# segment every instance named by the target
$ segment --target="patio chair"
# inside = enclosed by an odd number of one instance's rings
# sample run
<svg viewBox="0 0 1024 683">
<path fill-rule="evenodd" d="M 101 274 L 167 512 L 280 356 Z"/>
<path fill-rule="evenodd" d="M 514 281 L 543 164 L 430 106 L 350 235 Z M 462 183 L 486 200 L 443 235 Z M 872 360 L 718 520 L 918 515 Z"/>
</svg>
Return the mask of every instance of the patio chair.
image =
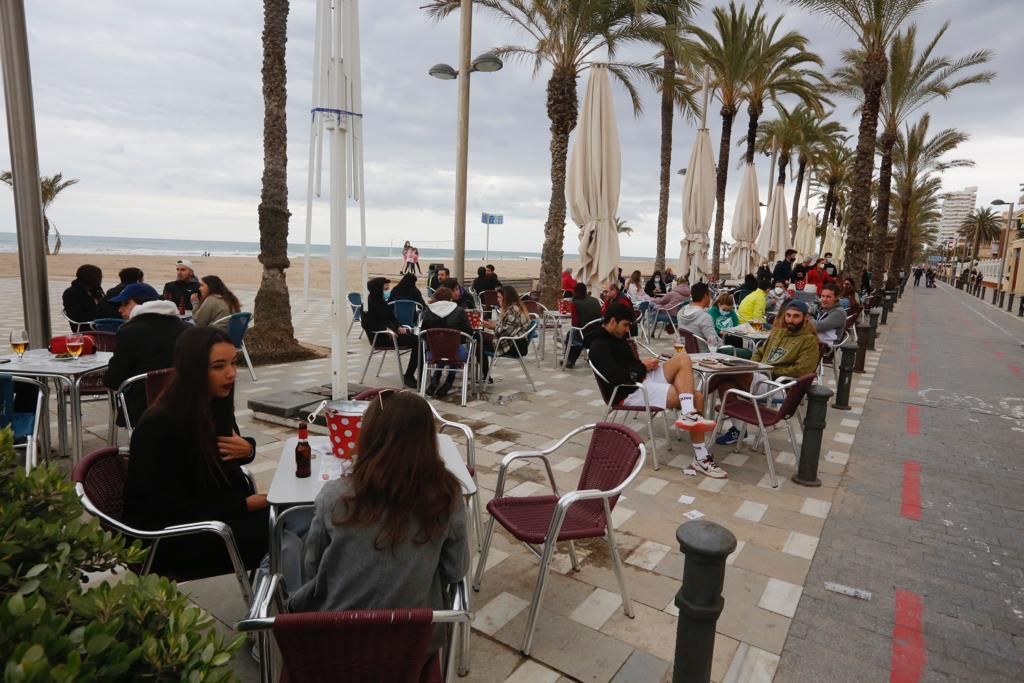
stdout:
<svg viewBox="0 0 1024 683">
<path fill-rule="evenodd" d="M 84 334 L 84 333 L 92 330 L 93 321 L 75 321 L 67 315 L 66 310 L 62 308 L 61 315 L 69 325 L 72 333 Z"/>
<path fill-rule="evenodd" d="M 479 294 L 480 300 L 483 310 L 490 310 L 498 307 L 498 290 L 485 290 Z"/>
<path fill-rule="evenodd" d="M 25 449 L 25 471 L 27 475 L 39 462 L 39 453 L 43 454 L 44 460 L 49 458 L 48 430 L 42 428 L 48 404 L 49 391 L 47 384 L 31 378 L 0 373 L 0 428 L 11 427 L 15 449 Z M 18 411 L 15 399 L 20 385 L 24 390 L 35 389 L 35 404 L 33 411 Z"/>
<path fill-rule="evenodd" d="M 99 318 L 91 322 L 92 329 L 97 332 L 116 333 L 126 321 L 121 318 Z"/>
<path fill-rule="evenodd" d="M 269 616 L 271 600 L 282 601 L 279 592 L 281 576 L 276 574 L 261 583 L 246 618 L 237 623 L 239 632 L 259 633 L 261 681 L 267 683 L 271 680 L 270 652 L 264 635 L 267 630 L 272 632 L 283 659 L 282 681 L 309 683 L 337 683 L 373 681 L 393 681 L 397 683 L 438 683 L 442 680 L 453 681 L 456 667 L 460 676 L 468 673 L 467 660 L 453 656 L 457 645 L 468 642 L 471 615 L 465 602 L 465 582 L 453 586 L 452 608 L 448 610 L 415 609 L 376 609 L 330 612 L 284 613 Z M 441 656 L 428 652 L 434 624 L 451 624 Z"/>
<path fill-rule="evenodd" d="M 645 448 L 639 435 L 623 425 L 603 422 L 583 426 L 571 431 L 552 447 L 543 450 L 516 452 L 506 455 L 501 462 L 495 495 L 486 507 L 491 514 L 473 584 L 474 589 L 479 591 L 496 522 L 538 556 L 541 563 L 521 649 L 524 655 L 529 655 L 548 570 L 557 543 L 568 541 L 570 558 L 574 571 L 580 570 L 572 541 L 590 538 L 601 538 L 606 542 L 619 585 L 624 612 L 630 618 L 634 615 L 614 535 L 612 513 L 619 496 L 642 469 L 645 458 Z M 559 494 L 548 456 L 576 436 L 587 431 L 593 432 L 576 491 Z M 538 458 L 544 463 L 553 495 L 505 496 L 506 479 L 512 462 L 528 458 Z"/>
<path fill-rule="evenodd" d="M 258 381 L 248 352 L 244 340 L 245 335 L 252 321 L 253 315 L 248 312 L 238 312 L 221 318 L 211 323 L 214 325 L 224 321 L 228 322 L 226 331 L 232 342 L 238 350 L 242 352 L 245 361 L 253 382 Z"/>
<path fill-rule="evenodd" d="M 487 376 L 485 379 L 489 379 L 493 371 L 494 366 L 499 357 L 505 357 L 517 359 L 526 378 L 534 391 L 536 391 L 536 387 L 528 371 L 526 364 L 523 359 L 523 355 L 528 352 L 531 337 L 536 334 L 537 324 L 536 320 L 532 319 L 530 325 L 523 334 L 515 336 L 500 337 L 494 340 L 495 349 L 497 349 L 503 341 L 512 341 L 511 350 L 501 354 L 489 351 L 484 353 L 493 358 L 489 364 Z M 525 347 L 527 349 L 521 352 L 519 342 L 526 342 Z"/>
<path fill-rule="evenodd" d="M 740 289 L 733 290 L 732 294 L 734 301 L 735 305 L 737 308 L 742 301 L 745 296 L 752 292 L 751 290 L 739 288 Z"/>
<path fill-rule="evenodd" d="M 475 337 L 458 330 L 445 328 L 432 328 L 420 331 L 422 354 L 422 369 L 420 379 L 420 395 L 426 397 L 426 388 L 429 382 L 429 373 L 433 371 L 455 372 L 461 375 L 461 405 L 466 406 L 470 375 L 473 365 Z"/>
<path fill-rule="evenodd" d="M 352 328 L 356 321 L 361 321 L 361 317 L 363 308 L 362 295 L 360 292 L 348 292 L 347 299 L 352 316 L 346 335 L 350 334 Z M 363 331 L 361 325 L 359 331 L 359 335 L 357 335 L 357 339 L 362 335 Z"/>
<path fill-rule="evenodd" d="M 564 369 L 568 361 L 568 356 L 572 347 L 583 346 L 586 353 L 586 347 L 584 340 L 588 330 L 592 329 L 596 325 L 602 325 L 602 318 L 595 318 L 581 327 L 576 327 L 570 326 L 569 331 L 570 342 L 564 345 L 564 349 L 561 360 L 561 367 Z"/>
<path fill-rule="evenodd" d="M 775 473 L 767 429 L 784 421 L 794 453 L 800 453 L 791 422 L 810 385 L 816 380 L 816 373 L 810 373 L 798 379 L 784 378 L 770 382 L 772 388 L 759 394 L 755 394 L 735 388 L 728 389 L 723 397 L 714 429 L 708 442 L 714 444 L 726 416 L 743 424 L 740 437 L 736 442 L 735 450 L 737 453 L 749 426 L 757 425 L 759 431 L 758 438 L 763 441 L 765 454 L 772 488 L 778 488 L 778 482 Z M 780 396 L 784 397 L 780 406 L 775 410 L 764 403 Z"/>
<path fill-rule="evenodd" d="M 423 306 L 417 302 L 409 300 L 399 300 L 388 302 L 399 324 L 411 328 L 418 328 Z"/>
<path fill-rule="evenodd" d="M 678 326 L 677 315 L 680 309 L 690 301 L 687 300 L 668 307 L 654 305 L 648 335 L 649 339 L 657 338 L 658 326 L 660 322 L 663 331 L 668 326 L 675 328 Z"/>
<path fill-rule="evenodd" d="M 381 354 L 380 363 L 376 374 L 379 378 L 388 352 L 395 351 L 396 361 L 400 378 L 404 374 L 400 355 L 414 351 L 411 347 L 400 347 L 397 334 L 389 329 L 367 333 L 371 348 L 359 383 L 363 382 L 374 355 Z"/>
<path fill-rule="evenodd" d="M 524 299 L 522 302 L 528 313 L 536 315 L 541 318 L 547 310 L 545 306 L 535 299 Z"/>
<path fill-rule="evenodd" d="M 114 392 L 116 404 L 119 408 L 124 420 L 124 425 L 130 437 L 133 430 L 132 417 L 128 403 L 128 397 L 132 392 L 139 391 L 138 385 L 144 383 L 143 390 L 145 391 L 146 407 L 153 405 L 175 376 L 174 368 L 167 368 L 139 374 L 124 380 Z M 116 447 L 116 442 L 110 444 Z M 142 416 L 137 414 L 136 418 Z"/>
<path fill-rule="evenodd" d="M 75 466 L 72 477 L 78 497 L 84 509 L 99 520 L 102 526 L 108 530 L 118 532 L 127 537 L 150 542 L 149 551 L 138 573 L 142 575 L 149 573 L 161 539 L 207 533 L 217 534 L 223 541 L 246 604 L 250 604 L 252 594 L 250 581 L 230 527 L 222 521 L 207 521 L 176 525 L 157 530 L 140 530 L 130 526 L 121 520 L 124 509 L 124 490 L 127 482 L 128 458 L 115 447 L 106 447 L 88 454 Z"/>
<path fill-rule="evenodd" d="M 816 380 L 818 384 L 822 384 L 824 368 L 827 363 L 832 369 L 834 385 L 838 387 L 839 377 L 839 358 L 841 353 L 840 348 L 850 337 L 850 333 L 844 330 L 843 334 L 835 341 L 831 343 L 823 343 L 819 342 L 819 362 L 816 374 Z"/>
</svg>

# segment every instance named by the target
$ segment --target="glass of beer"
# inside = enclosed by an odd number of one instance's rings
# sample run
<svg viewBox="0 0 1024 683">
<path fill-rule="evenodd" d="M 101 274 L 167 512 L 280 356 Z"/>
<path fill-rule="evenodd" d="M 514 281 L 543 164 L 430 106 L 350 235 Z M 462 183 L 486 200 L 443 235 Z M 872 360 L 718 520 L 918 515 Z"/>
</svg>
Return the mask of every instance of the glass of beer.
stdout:
<svg viewBox="0 0 1024 683">
<path fill-rule="evenodd" d="M 10 344 L 12 352 L 16 353 L 18 357 L 17 362 L 21 362 L 23 355 L 27 348 L 29 341 L 29 337 L 27 331 L 22 329 L 23 330 L 12 330 L 10 334 Z"/>
<path fill-rule="evenodd" d="M 66 339 L 66 344 L 67 352 L 73 357 L 73 362 L 77 362 L 78 359 L 82 352 L 84 344 L 84 337 L 80 334 L 75 334 L 73 335 L 69 335 Z"/>
<path fill-rule="evenodd" d="M 754 319 L 750 321 L 752 329 L 756 332 L 762 332 L 763 328 L 764 321 L 760 319 Z"/>
<path fill-rule="evenodd" d="M 677 339 L 674 343 L 673 347 L 676 354 L 683 353 L 685 350 L 685 343 L 681 340 Z"/>
</svg>

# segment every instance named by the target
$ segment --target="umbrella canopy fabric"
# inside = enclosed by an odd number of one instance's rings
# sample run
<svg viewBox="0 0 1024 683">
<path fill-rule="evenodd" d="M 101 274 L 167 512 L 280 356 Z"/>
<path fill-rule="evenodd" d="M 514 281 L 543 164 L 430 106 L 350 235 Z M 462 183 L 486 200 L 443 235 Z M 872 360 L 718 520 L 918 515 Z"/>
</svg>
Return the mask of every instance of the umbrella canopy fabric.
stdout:
<svg viewBox="0 0 1024 683">
<path fill-rule="evenodd" d="M 576 277 L 578 281 L 590 284 L 609 280 L 616 275 L 620 257 L 619 241 L 615 221 L 619 198 L 621 170 L 621 154 L 607 69 L 602 65 L 595 65 L 591 70 L 575 140 L 567 168 L 566 193 L 572 219 L 580 228 L 579 250 L 581 265 Z"/>
<path fill-rule="evenodd" d="M 708 235 L 714 210 L 716 186 L 715 167 L 709 130 L 705 128 L 700 128 L 691 155 L 683 189 L 683 226 L 684 238 L 680 241 L 681 249 L 679 264 L 679 272 L 689 274 L 689 283 L 696 283 L 708 275 Z"/>
<path fill-rule="evenodd" d="M 797 233 L 794 242 L 793 248 L 797 250 L 799 258 L 815 255 L 817 250 L 816 239 L 815 235 L 817 224 L 815 217 L 804 208 L 797 222 Z"/>
<path fill-rule="evenodd" d="M 742 279 L 747 273 L 756 271 L 759 255 L 754 243 L 760 228 L 760 215 L 756 171 L 753 164 L 747 163 L 744 170 L 736 208 L 733 217 L 731 232 L 734 243 L 729 256 L 730 275 L 734 279 Z"/>
<path fill-rule="evenodd" d="M 790 248 L 789 221 L 787 215 L 783 184 L 778 184 L 772 194 L 767 208 L 765 222 L 758 235 L 755 244 L 755 248 L 759 254 L 770 262 L 777 258 L 781 258 L 785 251 Z"/>
</svg>

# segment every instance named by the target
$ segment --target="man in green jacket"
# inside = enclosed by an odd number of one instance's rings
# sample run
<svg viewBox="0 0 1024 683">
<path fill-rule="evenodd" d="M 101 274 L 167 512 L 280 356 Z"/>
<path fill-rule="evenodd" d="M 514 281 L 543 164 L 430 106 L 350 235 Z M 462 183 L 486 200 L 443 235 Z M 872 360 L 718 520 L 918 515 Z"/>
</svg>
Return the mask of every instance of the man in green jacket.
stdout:
<svg viewBox="0 0 1024 683">
<path fill-rule="evenodd" d="M 819 340 L 809 320 L 809 310 L 806 302 L 795 300 L 789 303 L 782 315 L 782 324 L 776 323 L 768 339 L 752 356 L 752 360 L 772 366 L 771 377 L 759 372 L 741 375 L 727 376 L 719 387 L 722 396 L 731 386 L 757 394 L 770 390 L 766 380 L 782 377 L 798 378 L 816 371 L 819 360 Z M 715 440 L 718 445 L 735 444 L 739 437 L 739 430 L 734 426 Z"/>
</svg>

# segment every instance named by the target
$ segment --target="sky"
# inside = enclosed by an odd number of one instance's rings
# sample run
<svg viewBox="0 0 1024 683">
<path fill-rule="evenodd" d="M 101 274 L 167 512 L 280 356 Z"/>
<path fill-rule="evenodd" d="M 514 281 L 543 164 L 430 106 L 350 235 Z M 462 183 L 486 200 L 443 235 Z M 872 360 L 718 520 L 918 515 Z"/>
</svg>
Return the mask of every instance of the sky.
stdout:
<svg viewBox="0 0 1024 683">
<path fill-rule="evenodd" d="M 66 234 L 258 241 L 257 208 L 262 167 L 261 4 L 258 0 L 178 0 L 168 3 L 115 1 L 31 0 L 26 5 L 41 173 L 80 179 L 51 206 L 49 218 Z M 459 16 L 433 23 L 418 7 L 420 0 L 366 0 L 360 5 L 368 244 L 385 245 L 409 239 L 422 246 L 449 247 L 452 241 L 457 81 L 439 81 L 426 74 L 432 63 L 457 61 Z M 540 251 L 550 192 L 549 130 L 545 107 L 546 69 L 534 76 L 527 64 L 509 60 L 502 71 L 472 76 L 467 225 L 467 248 L 484 248 L 480 212 L 504 213 L 505 224 L 491 229 L 491 250 Z M 1019 164 L 1024 147 L 1024 85 L 1016 33 L 1006 28 L 1019 25 L 1018 3 L 1004 0 L 933 0 L 913 18 L 921 36 L 931 37 L 946 19 L 953 21 L 937 51 L 955 57 L 986 47 L 997 53 L 988 67 L 999 73 L 992 85 L 972 86 L 929 106 L 933 130 L 954 126 L 971 134 L 956 156 L 975 160 L 975 168 L 949 170 L 942 180 L 947 191 L 977 184 L 979 204 L 1014 199 L 1024 174 Z M 644 112 L 634 117 L 624 89 L 612 83 L 623 159 L 619 214 L 636 232 L 621 241 L 625 256 L 654 256 L 657 214 L 660 133 L 659 96 L 641 85 Z M 313 46 L 314 0 L 292 0 L 287 44 L 290 241 L 301 242 L 304 234 Z M 783 27 L 803 32 L 831 70 L 853 39 L 844 27 L 779 0 L 766 0 L 768 17 L 784 16 Z M 479 9 L 474 14 L 473 55 L 502 44 L 524 44 L 528 36 Z M 686 166 L 697 125 L 676 116 L 673 132 L 673 168 Z M 672 174 L 668 258 L 676 257 L 681 226 L 682 177 Z M 313 202 L 313 242 L 328 242 L 327 195 Z M 727 194 L 726 236 L 740 176 L 734 162 L 742 150 L 734 146 Z M 0 231 L 14 231 L 15 220 L 11 192 L 0 192 Z M 707 116 L 716 156 L 720 131 L 719 106 L 713 102 Z M 836 118 L 854 132 L 857 126 L 850 103 L 840 101 Z M 570 256 L 577 251 L 577 229 L 569 222 L 563 247 Z M 636 47 L 623 56 L 641 61 L 653 59 L 655 51 Z M 706 2 L 695 23 L 710 28 L 710 9 L 720 3 Z M 734 141 L 745 133 L 745 110 L 733 131 Z M 763 198 L 768 161 L 758 159 Z M 0 167 L 10 168 L 8 146 L 1 146 Z M 578 81 L 581 103 L 589 70 Z M 358 212 L 352 208 L 349 226 L 357 226 Z"/>
</svg>

